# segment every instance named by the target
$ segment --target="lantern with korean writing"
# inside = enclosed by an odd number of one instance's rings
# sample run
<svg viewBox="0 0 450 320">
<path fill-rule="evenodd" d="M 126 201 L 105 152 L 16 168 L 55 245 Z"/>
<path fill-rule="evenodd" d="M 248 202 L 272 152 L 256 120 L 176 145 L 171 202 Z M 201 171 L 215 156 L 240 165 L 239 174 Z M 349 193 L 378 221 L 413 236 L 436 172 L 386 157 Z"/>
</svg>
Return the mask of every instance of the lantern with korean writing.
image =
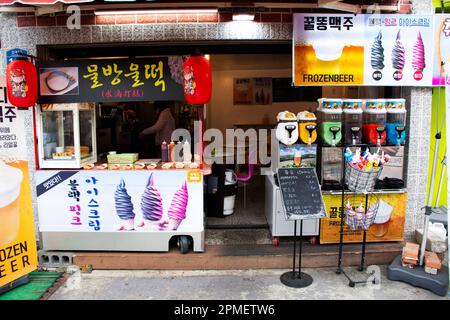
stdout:
<svg viewBox="0 0 450 320">
<path fill-rule="evenodd" d="M 6 76 L 7 94 L 9 102 L 14 106 L 21 108 L 33 107 L 37 100 L 38 83 L 37 82 L 37 72 L 34 64 L 27 60 L 14 60 L 7 65 Z"/>
<path fill-rule="evenodd" d="M 186 59 L 183 64 L 183 86 L 184 96 L 187 102 L 191 104 L 205 104 L 209 102 L 211 97 L 212 87 L 211 66 L 208 60 L 204 56 L 196 55 Z"/>
</svg>

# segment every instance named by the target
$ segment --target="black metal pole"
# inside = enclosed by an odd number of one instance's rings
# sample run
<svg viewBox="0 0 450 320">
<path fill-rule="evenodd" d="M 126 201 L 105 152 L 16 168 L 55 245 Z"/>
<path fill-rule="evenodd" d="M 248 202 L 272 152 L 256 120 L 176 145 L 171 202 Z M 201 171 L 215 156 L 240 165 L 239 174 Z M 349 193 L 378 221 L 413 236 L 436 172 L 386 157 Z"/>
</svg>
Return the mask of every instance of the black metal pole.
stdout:
<svg viewBox="0 0 450 320">
<path fill-rule="evenodd" d="M 365 258 L 366 240 L 366 235 L 367 233 L 365 227 L 363 231 L 363 236 L 362 251 L 361 262 L 359 270 L 362 271 L 364 270 Z M 370 194 L 366 193 L 365 204 L 365 216 L 367 216 L 368 205 L 368 201 L 369 195 Z"/>
<path fill-rule="evenodd" d="M 298 270 L 299 270 L 298 274 L 298 278 L 301 278 L 302 259 L 302 245 L 303 241 L 302 238 L 303 220 L 300 220 L 300 236 L 299 253 L 299 266 Z"/>
<path fill-rule="evenodd" d="M 295 277 L 295 273 L 296 265 L 295 267 L 296 261 L 296 246 L 297 228 L 297 220 L 294 220 L 294 246 L 293 263 L 293 268 L 292 270 L 293 274 L 292 275 L 294 279 Z"/>
</svg>

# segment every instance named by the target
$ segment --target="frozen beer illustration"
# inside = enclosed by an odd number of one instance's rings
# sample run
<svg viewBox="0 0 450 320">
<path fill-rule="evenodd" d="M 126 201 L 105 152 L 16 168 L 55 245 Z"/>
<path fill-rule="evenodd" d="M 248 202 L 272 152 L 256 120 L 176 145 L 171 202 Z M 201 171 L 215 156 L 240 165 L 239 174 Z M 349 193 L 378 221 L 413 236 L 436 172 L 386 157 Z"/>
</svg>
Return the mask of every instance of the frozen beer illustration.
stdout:
<svg viewBox="0 0 450 320">
<path fill-rule="evenodd" d="M 4 246 L 16 238 L 19 230 L 20 218 L 19 197 L 21 184 L 23 177 L 22 171 L 6 164 L 0 160 L 0 247 Z"/>
</svg>

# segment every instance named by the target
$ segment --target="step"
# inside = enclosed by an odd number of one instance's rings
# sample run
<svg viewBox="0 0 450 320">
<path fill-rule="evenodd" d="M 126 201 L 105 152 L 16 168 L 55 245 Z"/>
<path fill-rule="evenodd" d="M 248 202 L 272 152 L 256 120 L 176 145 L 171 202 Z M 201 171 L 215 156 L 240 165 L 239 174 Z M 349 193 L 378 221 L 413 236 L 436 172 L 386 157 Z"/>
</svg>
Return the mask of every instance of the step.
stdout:
<svg viewBox="0 0 450 320">
<path fill-rule="evenodd" d="M 267 244 L 253 245 L 249 244 L 235 245 L 205 245 L 205 252 L 199 253 L 190 252 L 182 255 L 177 248 L 173 248 L 168 252 L 159 253 L 139 252 L 75 252 L 73 259 L 74 264 L 81 267 L 90 265 L 94 269 L 113 270 L 216 270 L 249 269 L 285 269 L 292 268 L 293 245 L 289 243 L 276 247 Z M 311 268 L 330 267 L 337 266 L 339 245 L 312 245 L 304 241 L 302 259 L 302 266 Z M 391 263 L 397 255 L 401 254 L 403 242 L 393 243 L 370 243 L 366 245 L 366 266 L 374 264 L 379 265 Z M 354 266 L 359 265 L 361 257 L 361 244 L 345 244 L 343 252 L 343 266 Z"/>
</svg>

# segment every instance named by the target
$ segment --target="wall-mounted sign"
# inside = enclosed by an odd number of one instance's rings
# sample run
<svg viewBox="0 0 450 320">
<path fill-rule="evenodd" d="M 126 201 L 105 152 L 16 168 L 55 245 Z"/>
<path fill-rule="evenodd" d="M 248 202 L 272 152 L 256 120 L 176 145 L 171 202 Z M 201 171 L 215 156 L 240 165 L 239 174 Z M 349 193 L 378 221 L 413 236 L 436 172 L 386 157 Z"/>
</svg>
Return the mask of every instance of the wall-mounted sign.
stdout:
<svg viewBox="0 0 450 320">
<path fill-rule="evenodd" d="M 28 168 L 24 113 L 30 111 L 17 109 L 7 101 L 6 87 L 0 85 L 0 288 L 9 284 L 36 269 L 37 265 L 37 251 L 34 228 L 34 224 Z"/>
<path fill-rule="evenodd" d="M 181 84 L 175 81 L 176 75 L 172 73 L 168 63 L 168 58 L 162 58 L 99 60 L 65 61 L 42 62 L 39 66 L 39 77 L 40 87 L 39 102 L 43 103 L 104 102 L 138 101 L 177 100 L 184 100 Z"/>
<path fill-rule="evenodd" d="M 295 86 L 322 85 L 352 85 L 409 86 L 430 86 L 432 77 L 434 46 L 433 36 L 434 24 L 433 15 L 351 15 L 329 14 L 294 14 L 293 51 L 293 77 Z"/>
<path fill-rule="evenodd" d="M 236 105 L 244 104 L 257 105 L 268 105 L 272 104 L 273 97 L 272 86 L 272 78 L 267 77 L 263 78 L 235 78 L 233 88 L 233 104 Z"/>
<path fill-rule="evenodd" d="M 406 210 L 407 197 L 407 193 L 394 193 L 392 194 L 383 194 L 371 195 L 369 201 L 383 200 L 389 205 L 383 210 L 379 210 L 376 215 L 374 222 L 367 231 L 367 242 L 399 241 L 403 241 Z M 323 196 L 325 205 L 329 214 L 327 218 L 321 220 L 320 227 L 320 244 L 339 243 L 340 237 L 340 226 L 341 220 L 340 218 L 343 213 L 341 195 L 334 195 L 328 194 Z M 363 229 L 352 230 L 346 223 L 344 226 L 344 243 L 362 242 Z M 364 203 L 365 199 L 365 195 L 351 195 L 352 202 L 359 203 Z"/>
</svg>

